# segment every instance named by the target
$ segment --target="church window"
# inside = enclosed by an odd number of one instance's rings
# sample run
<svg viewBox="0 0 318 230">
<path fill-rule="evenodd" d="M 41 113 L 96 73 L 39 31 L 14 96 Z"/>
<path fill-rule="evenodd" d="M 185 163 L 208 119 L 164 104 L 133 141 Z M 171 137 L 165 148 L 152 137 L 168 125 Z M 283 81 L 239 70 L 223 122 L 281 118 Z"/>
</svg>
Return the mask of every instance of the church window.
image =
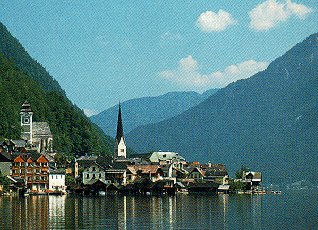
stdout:
<svg viewBox="0 0 318 230">
<path fill-rule="evenodd" d="M 87 174 L 87 179 L 89 179 L 89 174 Z"/>
<path fill-rule="evenodd" d="M 24 123 L 29 123 L 29 118 L 24 118 Z"/>
<path fill-rule="evenodd" d="M 93 179 L 95 179 L 95 174 L 93 174 Z"/>
</svg>

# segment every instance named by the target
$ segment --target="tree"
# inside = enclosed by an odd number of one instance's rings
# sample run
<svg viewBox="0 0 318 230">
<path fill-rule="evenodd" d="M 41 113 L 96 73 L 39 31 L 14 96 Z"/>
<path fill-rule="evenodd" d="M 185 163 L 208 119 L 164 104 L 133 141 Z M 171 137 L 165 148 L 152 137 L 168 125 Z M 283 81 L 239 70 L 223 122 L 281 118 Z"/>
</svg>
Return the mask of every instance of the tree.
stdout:
<svg viewBox="0 0 318 230">
<path fill-rule="evenodd" d="M 3 192 L 9 191 L 9 187 L 11 182 L 10 181 L 7 177 L 2 175 L 1 170 L 0 172 L 0 185 L 4 186 L 3 187 Z"/>
<path fill-rule="evenodd" d="M 231 191 L 244 191 L 248 190 L 246 188 L 246 184 L 241 181 L 236 181 L 233 179 L 232 178 L 229 182 L 230 187 Z"/>
<path fill-rule="evenodd" d="M 236 179 L 242 179 L 243 175 L 243 172 L 248 172 L 249 170 L 250 169 L 246 166 L 242 165 L 241 168 L 242 169 L 238 169 L 240 170 L 236 171 L 235 175 Z"/>
</svg>

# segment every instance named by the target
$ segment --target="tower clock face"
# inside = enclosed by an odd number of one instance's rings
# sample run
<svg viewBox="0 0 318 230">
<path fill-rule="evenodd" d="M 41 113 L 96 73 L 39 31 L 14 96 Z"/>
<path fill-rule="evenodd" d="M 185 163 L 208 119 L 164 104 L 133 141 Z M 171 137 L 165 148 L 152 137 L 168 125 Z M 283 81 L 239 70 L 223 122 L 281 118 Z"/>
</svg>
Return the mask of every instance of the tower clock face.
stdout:
<svg viewBox="0 0 318 230">
<path fill-rule="evenodd" d="M 30 118 L 28 117 L 23 117 L 23 123 L 28 124 L 30 123 Z"/>
</svg>

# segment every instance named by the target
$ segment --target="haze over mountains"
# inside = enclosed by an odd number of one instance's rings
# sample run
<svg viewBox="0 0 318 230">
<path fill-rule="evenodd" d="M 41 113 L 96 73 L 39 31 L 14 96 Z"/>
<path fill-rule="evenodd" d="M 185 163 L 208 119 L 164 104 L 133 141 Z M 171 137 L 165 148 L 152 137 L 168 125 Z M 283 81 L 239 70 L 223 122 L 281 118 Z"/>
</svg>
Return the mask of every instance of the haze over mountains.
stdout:
<svg viewBox="0 0 318 230">
<path fill-rule="evenodd" d="M 318 169 L 317 165 L 318 161 L 318 34 L 313 34 L 270 64 L 266 70 L 258 73 L 248 79 L 235 82 L 220 90 L 198 105 L 170 119 L 136 128 L 126 135 L 127 144 L 137 151 L 145 152 L 158 149 L 176 151 L 189 160 L 210 161 L 226 164 L 231 171 L 236 170 L 243 164 L 248 166 L 252 169 L 263 171 L 267 181 L 292 181 L 298 179 L 309 179 L 313 181 L 317 181 Z"/>
<path fill-rule="evenodd" d="M 122 102 L 121 104 L 123 115 L 124 131 L 127 133 L 139 126 L 145 125 L 158 122 L 175 116 L 198 104 L 211 95 L 217 92 L 218 89 L 212 89 L 201 94 L 194 92 L 172 92 L 156 97 L 148 97 L 138 98 Z M 91 121 L 98 125 L 106 134 L 112 136 L 116 135 L 116 131 L 118 108 L 118 104 L 96 115 L 90 117 Z"/>
</svg>

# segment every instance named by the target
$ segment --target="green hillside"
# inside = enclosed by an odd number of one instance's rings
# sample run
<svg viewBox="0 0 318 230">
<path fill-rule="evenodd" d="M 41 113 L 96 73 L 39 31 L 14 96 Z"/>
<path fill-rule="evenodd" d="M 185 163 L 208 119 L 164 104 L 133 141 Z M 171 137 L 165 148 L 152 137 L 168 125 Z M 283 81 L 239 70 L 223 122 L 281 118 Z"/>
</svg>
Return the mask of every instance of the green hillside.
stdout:
<svg viewBox="0 0 318 230">
<path fill-rule="evenodd" d="M 31 104 L 35 121 L 48 121 L 54 137 L 54 149 L 61 152 L 70 153 L 80 153 L 111 154 L 113 147 L 113 139 L 104 135 L 102 131 L 88 119 L 80 109 L 74 105 L 66 97 L 58 82 L 53 79 L 42 66 L 32 59 L 22 46 L 7 30 L 1 23 L 0 25 L 0 98 L 1 102 L 0 119 L 0 138 L 19 138 L 20 134 L 20 109 L 23 102 L 27 99 Z"/>
</svg>

